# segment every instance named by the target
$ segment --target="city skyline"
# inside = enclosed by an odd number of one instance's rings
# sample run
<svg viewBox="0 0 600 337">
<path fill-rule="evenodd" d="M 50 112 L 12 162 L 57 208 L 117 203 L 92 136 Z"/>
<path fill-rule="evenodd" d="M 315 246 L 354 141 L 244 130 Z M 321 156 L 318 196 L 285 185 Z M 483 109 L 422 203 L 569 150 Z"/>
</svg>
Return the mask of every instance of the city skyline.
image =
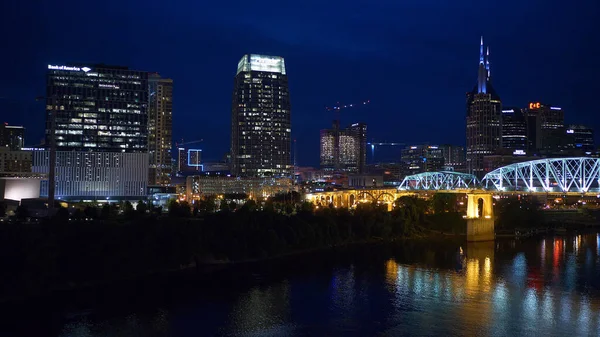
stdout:
<svg viewBox="0 0 600 337">
<path fill-rule="evenodd" d="M 592 65 L 598 54 L 595 46 L 588 46 L 590 23 L 580 20 L 581 24 L 571 29 L 582 30 L 576 39 L 571 38 L 572 30 L 556 28 L 549 33 L 543 32 L 551 23 L 531 24 L 558 10 L 554 2 L 535 8 L 539 15 L 529 18 L 531 29 L 515 37 L 515 27 L 474 17 L 472 21 L 441 35 L 433 29 L 416 32 L 411 39 L 396 33 L 381 34 L 391 21 L 388 16 L 383 16 L 382 24 L 368 29 L 364 34 L 346 34 L 356 26 L 346 26 L 342 33 L 327 28 L 323 38 L 317 38 L 314 33 L 306 32 L 313 40 L 292 42 L 295 29 L 292 24 L 284 24 L 280 32 L 265 31 L 266 22 L 244 22 L 251 28 L 244 39 L 209 34 L 199 40 L 215 44 L 216 51 L 210 55 L 192 50 L 193 57 L 199 57 L 193 64 L 183 51 L 181 26 L 176 25 L 165 32 L 172 42 L 172 53 L 184 58 L 179 62 L 160 53 L 155 57 L 140 57 L 141 53 L 125 43 L 132 40 L 131 36 L 117 37 L 118 29 L 105 32 L 116 40 L 106 42 L 111 46 L 120 46 L 119 53 L 108 53 L 101 48 L 92 46 L 84 51 L 78 47 L 82 38 L 33 46 L 13 38 L 9 41 L 33 51 L 21 60 L 13 60 L 5 54 L 8 63 L 18 65 L 8 70 L 9 75 L 24 73 L 24 77 L 14 76 L 14 83 L 2 83 L 3 99 L 0 103 L 2 118 L 11 125 L 25 125 L 27 143 L 33 146 L 43 133 L 43 106 L 32 99 L 43 91 L 43 72 L 46 65 L 82 61 L 124 65 L 134 69 L 157 71 L 176 82 L 173 139 L 207 139 L 202 147 L 205 159 L 219 159 L 228 149 L 229 110 L 232 85 L 230 78 L 236 72 L 231 65 L 243 54 L 255 52 L 283 56 L 290 75 L 290 90 L 293 107 L 292 136 L 299 143 L 298 164 L 318 166 L 319 130 L 329 126 L 333 116 L 324 113 L 322 107 L 336 102 L 347 103 L 371 99 L 372 103 L 363 109 L 341 113 L 342 125 L 360 120 L 370 125 L 370 139 L 416 143 L 421 142 L 464 144 L 464 95 L 478 78 L 475 70 L 477 40 L 482 33 L 491 46 L 495 86 L 507 106 L 525 107 L 528 102 L 538 101 L 564 107 L 566 124 L 583 124 L 598 129 L 599 122 L 584 101 L 597 90 L 593 79 L 597 70 Z M 591 3 L 561 14 L 567 20 L 591 12 L 595 4 Z M 520 14 L 511 14 L 506 17 L 516 19 L 533 11 L 534 5 L 514 4 L 514 9 L 522 9 Z M 215 22 L 206 22 L 208 26 L 231 32 L 240 31 L 240 25 L 225 26 Z M 363 14 L 369 19 L 383 14 L 375 6 Z M 211 85 L 191 81 L 201 73 Z M 438 100 L 428 100 L 426 107 L 420 103 L 434 91 Z M 399 7 L 406 11 L 423 11 L 419 6 Z M 468 8 L 463 15 L 470 15 L 482 10 Z M 435 18 L 441 15 L 441 8 L 432 10 Z M 195 64 L 211 64 L 209 71 Z M 42 33 L 45 40 L 54 41 L 52 36 Z M 52 28 L 43 20 L 36 25 Z M 74 19 L 80 24 L 94 32 L 86 23 Z M 34 9 L 31 18 L 42 17 Z M 393 25 L 394 30 L 402 27 L 406 22 Z M 530 55 L 543 54 L 532 62 Z M 422 119 L 423 113 L 430 114 L 433 118 Z M 49 14 L 64 15 L 48 8 Z M 443 24 L 457 19 L 443 18 Z M 381 36 L 370 44 L 370 37 Z M 239 42 L 232 48 L 228 42 Z M 322 41 L 335 41 L 330 46 Z M 346 36 L 339 43 L 338 35 Z M 183 13 L 167 12 L 173 16 Z M 311 82 L 316 77 L 324 80 Z M 17 115 L 10 111 L 23 111 Z"/>
</svg>

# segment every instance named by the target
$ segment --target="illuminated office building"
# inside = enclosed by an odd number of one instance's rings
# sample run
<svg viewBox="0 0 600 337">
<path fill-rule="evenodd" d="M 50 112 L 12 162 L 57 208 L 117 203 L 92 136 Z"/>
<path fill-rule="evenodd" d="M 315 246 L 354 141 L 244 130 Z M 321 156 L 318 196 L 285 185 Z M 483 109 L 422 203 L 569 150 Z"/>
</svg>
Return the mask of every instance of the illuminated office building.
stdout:
<svg viewBox="0 0 600 337">
<path fill-rule="evenodd" d="M 165 186 L 171 184 L 172 168 L 171 164 L 172 132 L 173 82 L 171 79 L 161 78 L 157 73 L 150 73 L 148 81 L 149 89 L 148 120 L 148 141 L 149 169 L 149 185 L 160 185 Z"/>
<path fill-rule="evenodd" d="M 124 67 L 100 65 L 92 66 L 61 66 L 49 65 L 47 73 L 47 87 L 46 98 L 47 104 L 46 143 L 50 144 L 49 140 L 52 118 L 55 114 L 55 132 L 57 149 L 63 151 L 90 151 L 147 152 L 148 148 L 147 134 L 148 118 L 147 110 L 148 100 L 148 72 L 134 71 Z"/>
<path fill-rule="evenodd" d="M 339 161 L 337 145 L 337 133 L 336 129 L 337 125 L 335 123 L 333 129 L 324 129 L 320 131 L 320 164 L 321 168 L 328 169 L 334 169 L 339 165 L 338 162 Z"/>
<path fill-rule="evenodd" d="M 492 86 L 491 79 L 489 56 L 489 47 L 484 55 L 484 46 L 482 37 L 480 47 L 480 54 L 477 84 L 471 92 L 467 93 L 466 139 L 466 150 L 467 172 L 473 174 L 480 178 L 486 173 L 484 169 L 484 156 L 493 154 L 502 147 L 501 130 L 502 106 L 500 98 Z"/>
<path fill-rule="evenodd" d="M 446 144 L 444 145 L 440 145 L 439 147 L 442 151 L 444 159 L 444 170 L 460 172 L 465 172 L 466 168 L 465 148 L 463 146 L 459 146 Z"/>
<path fill-rule="evenodd" d="M 57 153 L 56 160 L 56 198 L 66 200 L 100 200 L 138 199 L 146 194 L 149 170 L 148 145 L 148 73 L 117 66 L 101 65 L 48 65 L 47 70 L 46 111 L 46 144 L 51 144 L 50 137 L 55 136 Z M 49 151 L 34 152 L 33 161 L 34 172 L 49 173 Z M 48 192 L 48 180 L 41 183 L 41 195 L 46 196 Z M 52 129 L 53 121 L 55 130 L 53 136 Z"/>
<path fill-rule="evenodd" d="M 421 145 L 414 145 L 406 146 L 401 152 L 401 159 L 403 166 L 403 175 L 410 175 L 425 172 L 429 172 L 442 171 L 444 167 L 445 161 L 443 147 L 435 145 L 419 144 Z"/>
<path fill-rule="evenodd" d="M 562 108 L 548 105 L 538 102 L 531 102 L 525 110 L 526 119 L 528 124 L 527 127 L 529 146 L 530 152 L 537 151 L 554 151 L 567 146 L 567 139 L 565 135 L 564 118 L 564 113 Z"/>
<path fill-rule="evenodd" d="M 356 173 L 364 173 L 366 167 L 367 125 L 364 123 L 355 123 L 344 129 L 339 129 L 339 125 L 338 121 L 334 121 L 333 128 L 321 130 L 320 135 L 320 164 L 321 168 L 327 170 L 342 171 Z"/>
<path fill-rule="evenodd" d="M 0 147 L 6 147 L 11 150 L 15 151 L 19 150 L 24 147 L 25 132 L 25 128 L 22 126 L 12 126 L 5 123 L 0 125 Z"/>
<path fill-rule="evenodd" d="M 575 149 L 581 149 L 582 151 L 589 152 L 595 151 L 596 147 L 595 148 L 594 134 L 593 129 L 587 126 L 583 125 L 568 125 L 566 128 L 566 133 L 568 140 L 569 146 Z"/>
<path fill-rule="evenodd" d="M 107 152 L 85 151 L 56 151 L 56 180 L 55 195 L 57 199 L 74 201 L 95 200 L 99 201 L 138 200 L 147 196 L 148 167 L 148 153 L 136 152 Z M 32 171 L 36 173 L 48 174 L 49 151 L 33 151 L 33 164 Z M 40 196 L 48 196 L 48 181 L 41 181 Z"/>
<path fill-rule="evenodd" d="M 186 149 L 182 147 L 178 147 L 177 170 L 180 174 L 186 170 L 187 166 L 187 154 Z"/>
<path fill-rule="evenodd" d="M 292 174 L 291 151 L 291 133 L 290 102 L 289 91 L 284 59 L 280 57 L 250 54 L 243 56 L 239 62 L 234 82 L 232 109 L 231 144 L 232 174 L 240 176 L 288 176 Z"/>
<path fill-rule="evenodd" d="M 506 149 L 527 151 L 528 147 L 527 126 L 527 121 L 522 109 L 515 107 L 506 107 L 502 109 L 502 148 Z"/>
</svg>

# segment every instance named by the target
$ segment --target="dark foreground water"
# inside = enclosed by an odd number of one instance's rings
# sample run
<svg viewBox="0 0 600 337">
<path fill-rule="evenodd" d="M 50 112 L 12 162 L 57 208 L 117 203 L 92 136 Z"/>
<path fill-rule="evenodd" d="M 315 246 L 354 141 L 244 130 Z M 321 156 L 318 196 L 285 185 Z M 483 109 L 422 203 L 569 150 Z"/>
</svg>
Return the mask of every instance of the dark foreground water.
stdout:
<svg viewBox="0 0 600 337">
<path fill-rule="evenodd" d="M 449 336 L 600 336 L 600 235 L 594 234 L 557 236 L 520 241 L 506 240 L 483 244 L 468 244 L 458 241 L 427 241 L 355 247 L 335 252 L 321 252 L 273 262 L 242 266 L 205 275 L 183 274 L 158 277 L 141 282 L 132 282 L 91 290 L 62 294 L 5 308 L 0 335 L 57 336 L 400 336 L 404 335 Z"/>
</svg>

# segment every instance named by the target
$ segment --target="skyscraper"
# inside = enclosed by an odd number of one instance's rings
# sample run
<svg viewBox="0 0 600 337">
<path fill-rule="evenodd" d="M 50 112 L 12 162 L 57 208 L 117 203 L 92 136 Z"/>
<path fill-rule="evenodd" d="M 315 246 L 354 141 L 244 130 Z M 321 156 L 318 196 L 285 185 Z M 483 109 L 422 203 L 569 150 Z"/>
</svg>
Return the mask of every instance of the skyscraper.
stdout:
<svg viewBox="0 0 600 337">
<path fill-rule="evenodd" d="M 595 151 L 595 146 L 593 129 L 587 126 L 583 125 L 568 125 L 566 129 L 566 134 L 569 139 L 569 145 L 576 149 L 581 149 L 582 151 L 589 152 Z"/>
<path fill-rule="evenodd" d="M 335 120 L 332 129 L 325 129 L 320 131 L 320 166 L 325 170 L 343 171 L 355 173 L 364 173 L 366 167 L 367 125 L 364 123 L 355 123 L 344 129 L 339 129 L 339 122 Z"/>
<path fill-rule="evenodd" d="M 149 92 L 148 117 L 148 142 L 149 166 L 149 185 L 161 185 L 165 186 L 171 184 L 172 168 L 171 162 L 172 136 L 172 114 L 173 82 L 171 79 L 161 78 L 159 74 L 151 73 L 148 80 Z"/>
<path fill-rule="evenodd" d="M 480 178 L 485 174 L 484 167 L 483 157 L 492 154 L 502 146 L 501 131 L 501 117 L 502 113 L 500 98 L 492 86 L 489 57 L 489 47 L 484 55 L 484 45 L 482 36 L 480 46 L 480 55 L 477 84 L 471 92 L 467 93 L 466 139 L 467 148 L 466 155 L 468 172 L 475 175 Z"/>
<path fill-rule="evenodd" d="M 522 109 L 515 107 L 506 107 L 502 109 L 502 148 L 506 149 L 527 151 L 528 147 L 527 130 L 527 122 Z"/>
<path fill-rule="evenodd" d="M 263 176 L 267 175 L 284 176 L 290 175 L 292 170 L 291 155 L 291 123 L 289 91 L 284 59 L 280 57 L 250 54 L 244 55 L 239 62 L 234 82 L 232 109 L 231 142 L 232 173 L 239 176 Z"/>
<path fill-rule="evenodd" d="M 447 144 L 439 146 L 442 150 L 444 159 L 444 170 L 450 170 L 458 172 L 464 172 L 466 168 L 465 149 L 463 146 L 459 146 Z"/>
<path fill-rule="evenodd" d="M 359 174 L 365 173 L 366 166 L 367 148 L 367 127 L 366 123 L 354 123 L 348 128 L 350 133 L 355 137 L 356 141 L 356 150 L 357 164 L 357 170 Z"/>
<path fill-rule="evenodd" d="M 142 152 L 148 151 L 148 116 L 147 112 L 148 98 L 148 72 L 130 70 L 126 67 L 101 65 L 85 66 L 63 66 L 49 65 L 47 75 L 47 114 L 46 143 L 50 144 L 50 134 L 53 108 L 56 122 L 55 129 L 57 150 L 66 151 L 77 151 L 81 150 L 94 151 Z"/>
<path fill-rule="evenodd" d="M 401 160 L 403 164 L 403 175 L 410 175 L 425 172 L 441 171 L 443 169 L 445 160 L 443 149 L 436 145 L 418 144 L 420 145 L 414 145 L 406 146 L 402 151 Z"/>
<path fill-rule="evenodd" d="M 5 123 L 0 125 L 0 146 L 4 147 L 8 147 L 9 149 L 14 151 L 19 150 L 24 146 L 24 138 L 25 128 L 22 126 L 12 126 Z"/>
<path fill-rule="evenodd" d="M 565 134 L 564 119 L 564 113 L 562 108 L 552 106 L 538 102 L 531 102 L 525 110 L 525 114 L 528 122 L 528 134 L 530 146 L 530 151 L 538 151 L 549 152 L 556 151 L 567 146 L 568 139 Z"/>
<path fill-rule="evenodd" d="M 148 179 L 148 141 L 147 137 L 148 73 L 117 66 L 100 65 L 83 66 L 77 65 L 48 65 L 47 75 L 46 108 L 46 143 L 50 145 L 52 136 L 56 142 L 56 162 L 52 163 L 56 171 L 55 189 L 57 198 L 75 200 L 103 199 L 101 200 L 136 199 L 146 196 Z M 50 166 L 50 151 L 35 151 L 33 157 L 34 172 L 48 173 Z M 49 195 L 48 180 L 41 184 L 40 195 Z"/>
</svg>

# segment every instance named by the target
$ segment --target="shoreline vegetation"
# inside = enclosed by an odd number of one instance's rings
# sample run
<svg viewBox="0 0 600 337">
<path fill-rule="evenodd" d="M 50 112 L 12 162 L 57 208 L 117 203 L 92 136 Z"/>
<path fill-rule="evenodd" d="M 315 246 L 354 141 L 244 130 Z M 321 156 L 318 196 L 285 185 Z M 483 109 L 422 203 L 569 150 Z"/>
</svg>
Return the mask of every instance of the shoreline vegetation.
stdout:
<svg viewBox="0 0 600 337">
<path fill-rule="evenodd" d="M 69 214 L 65 208 L 58 211 L 55 217 L 37 222 L 26 222 L 26 210 L 18 210 L 17 215 L 21 221 L 0 223 L 0 266 L 6 276 L 0 279 L 0 303 L 46 295 L 58 291 L 67 291 L 104 284 L 147 277 L 151 275 L 189 270 L 200 272 L 210 272 L 211 268 L 216 268 L 261 262 L 320 251 L 378 242 L 385 242 L 465 235 L 466 222 L 457 206 L 457 196 L 452 194 L 438 194 L 429 201 L 408 196 L 396 200 L 392 212 L 387 212 L 387 205 L 364 203 L 352 210 L 323 207 L 316 208 L 312 205 L 301 201 L 299 195 L 290 194 L 271 199 L 261 206 L 249 199 L 242 206 L 223 200 L 218 211 L 215 200 L 205 200 L 192 206 L 184 202 L 171 202 L 168 216 L 140 201 L 136 210 L 128 201 L 120 206 L 106 205 L 101 209 L 88 205 Z M 496 227 L 499 232 L 530 232 L 554 226 L 535 203 L 526 199 L 501 201 L 496 207 Z M 562 213 L 563 219 L 577 219 L 579 228 L 597 224 L 596 213 L 592 211 Z"/>
</svg>

